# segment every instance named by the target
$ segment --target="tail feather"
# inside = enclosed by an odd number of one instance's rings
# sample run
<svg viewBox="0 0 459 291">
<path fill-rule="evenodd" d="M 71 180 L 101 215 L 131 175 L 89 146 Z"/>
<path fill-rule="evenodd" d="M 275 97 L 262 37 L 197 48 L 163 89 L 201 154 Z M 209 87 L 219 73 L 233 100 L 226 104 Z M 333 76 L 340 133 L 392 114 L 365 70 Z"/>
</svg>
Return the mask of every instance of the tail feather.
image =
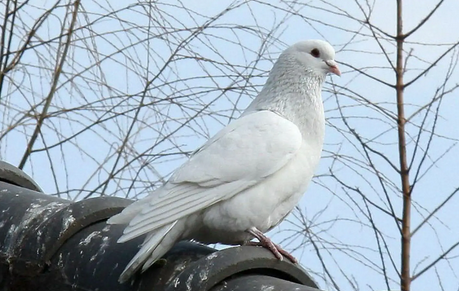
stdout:
<svg viewBox="0 0 459 291">
<path fill-rule="evenodd" d="M 120 276 L 119 281 L 121 283 L 128 281 L 131 276 L 141 268 L 143 272 L 155 262 L 159 259 L 180 239 L 183 232 L 183 223 L 176 221 L 164 226 L 149 234 L 146 238 L 141 248 L 128 264 Z"/>
</svg>

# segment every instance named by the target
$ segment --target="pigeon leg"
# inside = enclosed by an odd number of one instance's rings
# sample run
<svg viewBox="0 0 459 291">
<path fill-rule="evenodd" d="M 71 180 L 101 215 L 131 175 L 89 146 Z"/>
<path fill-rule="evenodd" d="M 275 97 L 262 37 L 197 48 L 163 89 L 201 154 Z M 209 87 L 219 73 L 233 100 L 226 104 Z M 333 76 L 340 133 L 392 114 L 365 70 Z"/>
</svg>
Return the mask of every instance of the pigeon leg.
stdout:
<svg viewBox="0 0 459 291">
<path fill-rule="evenodd" d="M 298 262 L 295 257 L 285 250 L 278 245 L 274 243 L 262 232 L 255 227 L 252 227 L 247 230 L 248 234 L 249 233 L 259 240 L 259 242 L 249 242 L 245 243 L 245 245 L 249 245 L 260 246 L 264 247 L 268 249 L 272 252 L 274 256 L 280 260 L 283 260 L 283 256 L 284 256 L 290 260 L 291 262 L 296 263 Z"/>
</svg>

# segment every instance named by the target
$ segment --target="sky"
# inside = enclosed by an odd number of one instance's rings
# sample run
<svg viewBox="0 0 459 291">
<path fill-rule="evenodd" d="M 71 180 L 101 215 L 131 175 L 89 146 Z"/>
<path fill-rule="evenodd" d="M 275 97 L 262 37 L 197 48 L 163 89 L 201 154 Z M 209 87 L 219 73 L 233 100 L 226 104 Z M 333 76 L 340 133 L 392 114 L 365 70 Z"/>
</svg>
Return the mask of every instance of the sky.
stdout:
<svg viewBox="0 0 459 291">
<path fill-rule="evenodd" d="M 294 253 L 324 289 L 334 290 L 333 282 L 324 275 L 327 267 L 342 290 L 397 290 L 397 276 L 387 253 L 381 255 L 376 251 L 378 242 L 387 244 L 395 264 L 399 265 L 399 234 L 394 219 L 370 206 L 371 220 L 361 197 L 355 189 L 381 208 L 388 210 L 390 200 L 396 214 L 401 217 L 400 178 L 387 161 L 398 165 L 397 136 L 393 116 L 396 111 L 395 90 L 379 81 L 393 84 L 396 76 L 387 61 L 395 62 L 395 44 L 386 36 L 395 34 L 395 1 L 295 1 L 291 2 L 263 1 L 169 1 L 157 2 L 150 9 L 121 2 L 85 1 L 81 9 L 74 46 L 70 50 L 63 77 L 49 111 L 50 115 L 34 148 L 54 145 L 51 150 L 34 153 L 24 169 L 48 193 L 76 200 L 100 194 L 142 198 L 159 185 L 189 154 L 241 113 L 261 88 L 275 59 L 284 48 L 300 40 L 314 38 L 325 39 L 335 47 L 343 76 L 327 78 L 323 93 L 327 122 L 324 152 L 316 177 L 299 205 L 323 259 L 323 265 L 313 244 L 302 236 L 289 237 L 301 229 L 298 211 L 270 233 L 272 237 Z M 412 226 L 416 227 L 457 188 L 459 153 L 457 147 L 459 136 L 458 97 L 455 89 L 459 75 L 452 63 L 458 58 L 458 49 L 454 50 L 427 73 L 421 73 L 459 39 L 453 28 L 459 24 L 456 14 L 459 8 L 457 0 L 445 1 L 426 24 L 410 36 L 405 45 L 406 64 L 405 81 L 420 78 L 405 90 L 406 116 L 414 115 L 407 126 L 408 155 L 416 154 L 411 165 L 415 170 L 421 162 L 420 174 L 428 171 L 415 186 Z M 36 104 L 38 109 L 49 91 L 57 45 L 55 41 L 25 54 L 20 63 L 9 75 L 1 98 L 0 159 L 18 165 L 35 122 L 30 116 L 23 117 L 23 112 Z M 413 238 L 412 272 L 428 266 L 440 254 L 459 241 L 457 204 L 459 199 L 455 195 Z M 413 283 L 413 290 L 459 290 L 457 249 Z M 404 31 L 409 31 L 420 23 L 438 2 L 429 0 L 423 1 L 404 1 Z M 55 10 L 38 32 L 37 42 L 58 36 L 66 11 L 63 7 Z M 386 160 L 371 152 L 372 161 L 383 178 L 382 184 L 370 169 L 365 153 L 350 129 L 363 138 L 371 148 L 384 154 Z M 28 6 L 21 19 L 22 26 L 30 26 L 53 2 L 43 1 L 42 6 Z M 424 105 L 440 93 L 446 93 L 441 102 L 435 102 L 426 118 Z M 389 289 L 381 274 L 382 256 L 392 281 Z M 122 169 L 105 189 L 97 187 L 110 176 L 111 169 Z M 18 48 L 23 40 L 19 25 L 13 42 Z M 385 241 L 376 241 L 371 221 L 376 225 Z M 375 30 L 371 31 L 363 21 L 371 9 L 369 18 Z M 419 137 L 418 131 L 422 123 L 428 131 Z M 433 127 L 437 134 L 431 139 L 428 133 Z M 116 156 L 124 141 L 123 155 Z M 168 62 L 171 55 L 178 46 L 178 53 Z M 140 121 L 131 126 L 136 113 Z M 149 104 L 137 112 L 138 104 Z M 72 108 L 71 112 L 61 113 L 63 109 Z M 440 115 L 434 118 L 438 104 Z M 117 11 L 107 17 L 107 11 Z M 424 156 L 427 144 L 430 152 Z"/>
</svg>

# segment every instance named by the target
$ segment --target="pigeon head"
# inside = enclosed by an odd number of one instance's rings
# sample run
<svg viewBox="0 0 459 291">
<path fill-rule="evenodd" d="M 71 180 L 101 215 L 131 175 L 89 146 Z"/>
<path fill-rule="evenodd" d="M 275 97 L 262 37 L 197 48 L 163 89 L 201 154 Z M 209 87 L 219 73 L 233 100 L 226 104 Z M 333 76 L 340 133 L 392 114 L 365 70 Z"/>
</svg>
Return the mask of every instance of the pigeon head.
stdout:
<svg viewBox="0 0 459 291">
<path fill-rule="evenodd" d="M 302 41 L 295 44 L 286 50 L 283 55 L 288 57 L 290 60 L 294 59 L 294 61 L 299 63 L 304 66 L 308 70 L 313 71 L 313 72 L 324 76 L 329 73 L 332 73 L 340 76 L 341 74 L 338 68 L 337 64 L 334 59 L 335 55 L 335 52 L 332 46 L 328 43 L 324 41 L 320 40 L 305 40 L 307 41 Z"/>
<path fill-rule="evenodd" d="M 245 115 L 260 110 L 270 110 L 275 112 L 298 125 L 302 132 L 310 132 L 312 127 L 314 132 L 323 133 L 323 108 L 321 96 L 321 91 L 326 75 L 331 73 L 339 76 L 340 72 L 334 59 L 335 52 L 332 46 L 327 42 L 320 40 L 307 40 L 296 43 L 282 52 L 270 73 L 268 78 L 262 90 L 243 114 Z M 322 141 L 321 133 L 317 139 Z"/>
</svg>

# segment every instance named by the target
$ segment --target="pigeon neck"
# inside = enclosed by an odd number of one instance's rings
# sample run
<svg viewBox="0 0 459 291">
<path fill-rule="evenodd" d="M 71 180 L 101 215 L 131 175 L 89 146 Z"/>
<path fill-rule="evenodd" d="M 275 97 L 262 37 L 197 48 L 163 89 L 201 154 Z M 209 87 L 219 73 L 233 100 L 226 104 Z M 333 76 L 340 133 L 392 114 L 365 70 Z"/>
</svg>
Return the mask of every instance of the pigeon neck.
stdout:
<svg viewBox="0 0 459 291">
<path fill-rule="evenodd" d="M 252 103 L 246 111 L 246 113 L 263 110 L 269 110 L 274 112 L 296 124 L 299 128 L 305 140 L 312 140 L 323 141 L 324 125 L 324 113 L 321 92 L 323 82 L 325 76 L 320 75 L 312 71 L 305 71 L 304 67 L 299 67 L 280 68 L 278 67 L 273 69 L 264 87 L 258 96 Z"/>
</svg>

